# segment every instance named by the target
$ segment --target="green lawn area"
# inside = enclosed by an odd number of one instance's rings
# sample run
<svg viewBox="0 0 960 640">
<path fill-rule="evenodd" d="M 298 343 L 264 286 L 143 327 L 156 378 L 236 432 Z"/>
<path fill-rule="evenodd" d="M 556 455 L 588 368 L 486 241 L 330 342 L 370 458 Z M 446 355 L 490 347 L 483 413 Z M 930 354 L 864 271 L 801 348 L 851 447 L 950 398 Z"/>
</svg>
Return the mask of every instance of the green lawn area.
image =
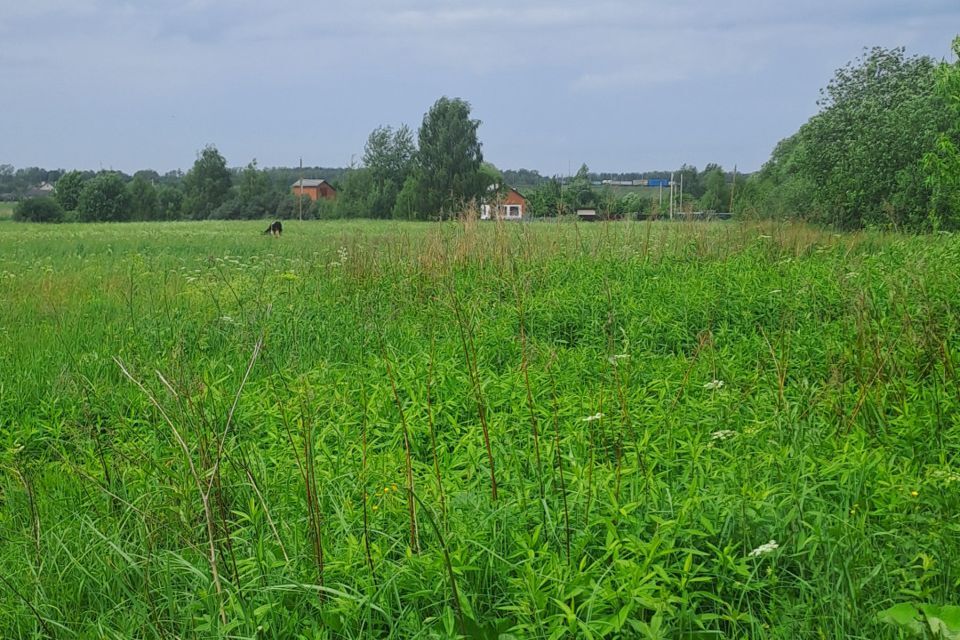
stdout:
<svg viewBox="0 0 960 640">
<path fill-rule="evenodd" d="M 13 210 L 16 203 L 8 202 L 0 202 L 0 221 L 7 220 L 11 219 L 13 215 Z"/>
<path fill-rule="evenodd" d="M 898 638 L 876 615 L 897 603 L 960 604 L 960 396 L 957 375 L 960 358 L 960 238 L 954 235 L 916 237 L 870 232 L 846 235 L 778 223 L 426 223 L 285 221 L 282 239 L 263 235 L 264 222 L 206 222 L 0 226 L 0 637 L 555 638 Z"/>
</svg>

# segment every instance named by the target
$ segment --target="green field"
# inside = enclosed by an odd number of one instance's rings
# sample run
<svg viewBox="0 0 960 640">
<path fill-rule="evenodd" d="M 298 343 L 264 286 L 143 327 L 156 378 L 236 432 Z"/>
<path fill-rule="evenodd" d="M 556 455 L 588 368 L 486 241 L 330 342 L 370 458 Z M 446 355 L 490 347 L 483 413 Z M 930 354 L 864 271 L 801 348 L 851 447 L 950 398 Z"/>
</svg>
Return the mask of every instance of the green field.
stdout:
<svg viewBox="0 0 960 640">
<path fill-rule="evenodd" d="M 955 236 L 839 235 L 800 226 L 690 223 L 532 224 L 512 225 L 290 222 L 279 239 L 260 234 L 265 222 L 0 226 L 0 635 L 6 638 L 666 638 L 898 638 L 876 615 L 897 603 L 960 604 L 960 396 L 957 373 L 960 362 L 960 238 Z"/>
<path fill-rule="evenodd" d="M 13 210 L 16 203 L 10 202 L 0 202 L 0 221 L 8 220 L 12 218 L 13 214 Z"/>
</svg>

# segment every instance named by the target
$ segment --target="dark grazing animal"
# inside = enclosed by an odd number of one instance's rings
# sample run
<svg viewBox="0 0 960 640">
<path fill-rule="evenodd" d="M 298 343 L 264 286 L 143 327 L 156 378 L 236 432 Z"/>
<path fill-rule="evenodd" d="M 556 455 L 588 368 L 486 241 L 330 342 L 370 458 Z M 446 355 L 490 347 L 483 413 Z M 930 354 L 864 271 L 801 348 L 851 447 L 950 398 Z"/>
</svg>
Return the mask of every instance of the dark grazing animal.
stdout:
<svg viewBox="0 0 960 640">
<path fill-rule="evenodd" d="M 267 229 L 262 233 L 268 234 L 279 237 L 282 233 L 282 223 L 278 220 L 270 224 Z"/>
</svg>

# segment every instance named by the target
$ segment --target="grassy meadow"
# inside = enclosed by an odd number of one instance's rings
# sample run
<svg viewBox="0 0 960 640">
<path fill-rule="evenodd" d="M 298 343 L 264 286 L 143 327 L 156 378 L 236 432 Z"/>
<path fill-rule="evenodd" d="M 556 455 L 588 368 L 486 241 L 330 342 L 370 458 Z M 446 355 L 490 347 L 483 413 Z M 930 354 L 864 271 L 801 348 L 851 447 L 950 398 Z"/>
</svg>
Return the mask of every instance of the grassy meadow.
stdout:
<svg viewBox="0 0 960 640">
<path fill-rule="evenodd" d="M 11 202 L 0 202 L 0 221 L 6 221 L 12 219 L 13 215 L 13 211 L 17 203 Z"/>
<path fill-rule="evenodd" d="M 283 238 L 263 236 L 261 221 L 0 226 L 0 638 L 898 638 L 876 615 L 897 603 L 960 604 L 960 333 L 960 237 L 949 235 L 835 234 L 795 225 L 723 223 L 514 224 L 286 223 Z"/>
</svg>

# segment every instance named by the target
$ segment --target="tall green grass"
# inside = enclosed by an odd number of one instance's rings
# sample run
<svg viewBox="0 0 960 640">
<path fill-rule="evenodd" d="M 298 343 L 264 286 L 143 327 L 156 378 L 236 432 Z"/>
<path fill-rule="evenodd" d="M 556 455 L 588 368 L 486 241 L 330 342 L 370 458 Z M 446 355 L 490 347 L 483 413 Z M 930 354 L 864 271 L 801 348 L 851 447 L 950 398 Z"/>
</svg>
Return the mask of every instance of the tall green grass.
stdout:
<svg viewBox="0 0 960 640">
<path fill-rule="evenodd" d="M 956 603 L 960 575 L 958 334 L 960 243 L 955 236 L 836 235 L 798 226 L 664 223 L 484 225 L 468 222 L 439 225 L 386 223 L 289 223 L 281 240 L 260 235 L 261 223 L 192 223 L 60 226 L 3 225 L 0 237 L 0 636 L 83 638 L 406 638 L 415 637 L 770 638 L 897 637 L 875 615 L 897 602 Z"/>
</svg>

